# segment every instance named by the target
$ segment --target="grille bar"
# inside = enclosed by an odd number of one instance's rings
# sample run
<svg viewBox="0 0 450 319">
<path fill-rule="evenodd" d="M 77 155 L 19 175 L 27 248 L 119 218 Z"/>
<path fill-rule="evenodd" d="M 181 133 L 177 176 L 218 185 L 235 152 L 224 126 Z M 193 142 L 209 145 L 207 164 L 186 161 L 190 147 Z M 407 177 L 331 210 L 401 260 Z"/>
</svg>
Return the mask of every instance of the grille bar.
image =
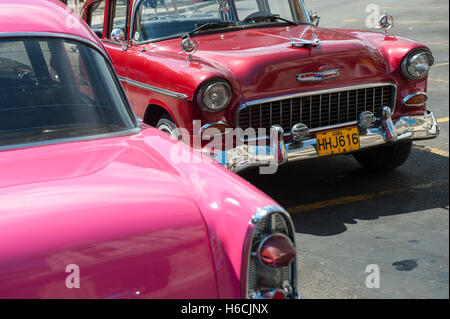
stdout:
<svg viewBox="0 0 450 319">
<path fill-rule="evenodd" d="M 396 87 L 391 84 L 377 84 L 379 85 L 361 86 L 324 91 L 302 94 L 295 96 L 288 96 L 285 98 L 276 98 L 258 102 L 253 102 L 246 107 L 241 108 L 237 116 L 237 125 L 243 129 L 252 128 L 264 128 L 269 129 L 273 125 L 280 125 L 286 133 L 290 132 L 292 125 L 298 123 L 302 123 L 306 125 L 311 129 L 316 129 L 357 121 L 359 114 L 364 111 L 370 111 L 375 113 L 378 107 L 383 106 L 388 106 L 393 110 L 395 106 L 396 92 Z"/>
</svg>

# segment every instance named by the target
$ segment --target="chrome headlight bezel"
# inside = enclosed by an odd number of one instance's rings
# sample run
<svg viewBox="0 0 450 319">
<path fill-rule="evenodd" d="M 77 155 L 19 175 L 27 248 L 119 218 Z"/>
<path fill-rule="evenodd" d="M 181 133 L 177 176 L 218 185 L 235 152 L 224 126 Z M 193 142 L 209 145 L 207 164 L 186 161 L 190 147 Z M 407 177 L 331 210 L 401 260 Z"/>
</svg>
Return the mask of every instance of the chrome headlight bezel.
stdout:
<svg viewBox="0 0 450 319">
<path fill-rule="evenodd" d="M 198 98 L 198 103 L 201 109 L 207 112 L 219 112 L 227 108 L 231 102 L 232 94 L 232 88 L 229 82 L 224 79 L 215 79 L 204 83 L 199 91 Z M 211 104 L 208 100 L 209 96 L 208 95 L 210 92 L 219 87 L 225 92 L 225 97 L 224 102 L 220 103 L 220 105 L 216 107 Z"/>
<path fill-rule="evenodd" d="M 401 70 L 405 77 L 410 80 L 418 80 L 422 79 L 428 75 L 430 69 L 434 62 L 433 54 L 429 50 L 424 48 L 420 48 L 412 51 L 407 54 L 404 58 L 401 64 Z M 427 70 L 423 74 L 419 75 L 410 72 L 411 64 L 416 60 L 425 57 L 428 62 Z"/>
</svg>

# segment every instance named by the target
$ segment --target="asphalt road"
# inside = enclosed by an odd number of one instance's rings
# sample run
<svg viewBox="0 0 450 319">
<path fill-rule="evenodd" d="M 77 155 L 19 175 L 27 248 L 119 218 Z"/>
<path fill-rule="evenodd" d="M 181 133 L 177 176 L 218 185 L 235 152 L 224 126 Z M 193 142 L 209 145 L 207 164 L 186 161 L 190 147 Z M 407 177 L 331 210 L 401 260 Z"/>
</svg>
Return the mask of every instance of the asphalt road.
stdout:
<svg viewBox="0 0 450 319">
<path fill-rule="evenodd" d="M 431 71 L 428 91 L 430 96 L 429 109 L 433 111 L 440 120 L 441 134 L 438 139 L 416 143 L 408 162 L 400 168 L 391 172 L 376 174 L 363 170 L 351 156 L 328 158 L 306 163 L 292 164 L 281 168 L 276 175 L 259 175 L 257 170 L 241 174 L 247 179 L 287 208 L 292 215 L 297 231 L 299 286 L 302 298 L 449 298 L 449 184 L 449 144 L 449 2 L 444 0 L 406 0 L 388 1 L 384 0 L 376 2 L 382 9 L 387 9 L 396 19 L 392 34 L 411 38 L 427 44 L 432 48 L 436 63 Z M 320 25 L 326 27 L 366 29 L 366 6 L 373 2 L 365 0 L 342 0 L 336 1 L 306 0 L 307 7 L 316 9 L 321 17 Z M 368 264 L 377 264 L 380 271 L 380 288 L 366 288 L 365 281 L 368 275 L 365 271 Z"/>
</svg>

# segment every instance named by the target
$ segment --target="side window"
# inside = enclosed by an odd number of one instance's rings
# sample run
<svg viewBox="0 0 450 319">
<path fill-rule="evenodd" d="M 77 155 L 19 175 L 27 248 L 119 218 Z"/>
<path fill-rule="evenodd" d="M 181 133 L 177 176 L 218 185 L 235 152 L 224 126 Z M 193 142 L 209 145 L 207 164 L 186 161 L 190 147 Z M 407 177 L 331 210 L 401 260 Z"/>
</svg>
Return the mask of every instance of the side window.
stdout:
<svg viewBox="0 0 450 319">
<path fill-rule="evenodd" d="M 91 28 L 96 34 L 99 38 L 102 38 L 103 34 L 104 24 L 105 4 L 105 0 L 102 0 L 95 3 L 90 7 L 89 11 L 90 13 L 88 23 Z"/>
<path fill-rule="evenodd" d="M 122 31 L 124 35 L 124 40 L 127 40 L 128 22 L 128 20 L 129 0 L 113 0 L 112 2 L 111 15 L 111 32 L 112 30 L 116 30 L 118 29 Z"/>
</svg>

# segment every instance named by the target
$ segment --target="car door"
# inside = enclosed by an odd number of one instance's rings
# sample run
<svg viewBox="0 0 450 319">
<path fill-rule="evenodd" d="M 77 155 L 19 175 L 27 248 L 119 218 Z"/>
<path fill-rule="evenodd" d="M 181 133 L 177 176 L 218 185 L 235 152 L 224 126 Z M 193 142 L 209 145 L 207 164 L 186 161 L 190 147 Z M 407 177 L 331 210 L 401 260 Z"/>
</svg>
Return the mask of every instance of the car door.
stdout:
<svg viewBox="0 0 450 319">
<path fill-rule="evenodd" d="M 100 39 L 108 52 L 113 62 L 115 70 L 121 79 L 127 77 L 128 46 L 129 38 L 128 40 L 129 31 L 128 33 L 130 14 L 130 0 L 100 0 L 96 1 L 89 1 L 85 4 L 84 9 L 83 18 Z M 126 91 L 126 83 L 122 80 L 122 84 Z"/>
</svg>

